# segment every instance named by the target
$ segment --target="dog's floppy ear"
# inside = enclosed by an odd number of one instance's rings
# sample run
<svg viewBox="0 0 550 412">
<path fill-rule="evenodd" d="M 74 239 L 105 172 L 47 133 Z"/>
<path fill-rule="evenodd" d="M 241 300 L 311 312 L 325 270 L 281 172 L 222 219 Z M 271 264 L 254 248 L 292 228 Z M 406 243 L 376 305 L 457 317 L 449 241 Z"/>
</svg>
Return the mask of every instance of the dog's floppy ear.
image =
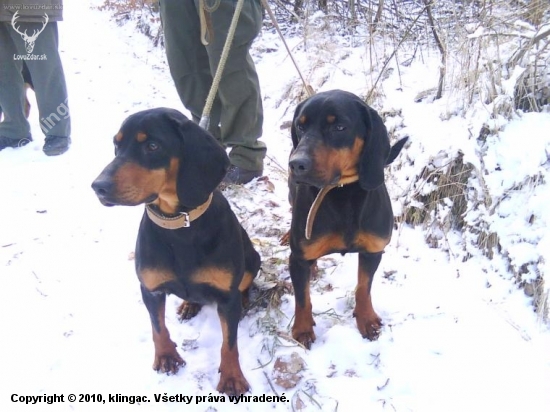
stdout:
<svg viewBox="0 0 550 412">
<path fill-rule="evenodd" d="M 363 119 L 366 129 L 365 144 L 361 156 L 359 168 L 359 182 L 361 187 L 365 190 L 371 190 L 375 189 L 384 183 L 384 169 L 390 150 L 390 144 L 386 128 L 381 118 L 376 111 L 365 104 L 361 102 L 361 110 Z"/>
<path fill-rule="evenodd" d="M 224 148 L 212 135 L 182 115 L 180 116 L 170 116 L 175 124 L 177 132 L 182 141 L 182 148 L 179 157 L 180 163 L 177 177 L 176 190 L 180 204 L 189 208 L 194 208 L 204 203 L 223 179 L 229 166 L 229 159 Z"/>
<path fill-rule="evenodd" d="M 390 152 L 386 161 L 386 165 L 388 165 L 392 163 L 396 158 L 399 154 L 406 142 L 407 142 L 409 138 L 408 136 L 401 139 L 391 147 Z"/>
<path fill-rule="evenodd" d="M 291 126 L 291 135 L 293 147 L 294 150 L 297 147 L 298 143 L 298 138 L 297 136 L 295 123 L 298 116 L 306 100 L 304 100 L 298 104 L 294 112 L 294 113 Z"/>
</svg>

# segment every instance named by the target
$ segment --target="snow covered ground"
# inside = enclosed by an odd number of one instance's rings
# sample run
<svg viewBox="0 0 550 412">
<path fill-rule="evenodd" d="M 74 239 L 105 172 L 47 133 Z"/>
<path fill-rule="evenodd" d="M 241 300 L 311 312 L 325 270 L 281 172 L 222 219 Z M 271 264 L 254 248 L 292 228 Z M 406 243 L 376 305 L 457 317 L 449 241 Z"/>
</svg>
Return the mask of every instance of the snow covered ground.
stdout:
<svg viewBox="0 0 550 412">
<path fill-rule="evenodd" d="M 65 2 L 65 21 L 60 24 L 61 51 L 70 95 L 74 145 L 61 157 L 46 158 L 36 110 L 30 112 L 34 142 L 21 149 L 0 151 L 1 204 L 0 209 L 0 379 L 0 410 L 163 410 L 224 411 L 228 410 L 419 411 L 550 411 L 550 331 L 538 322 L 529 299 L 514 285 L 502 260 L 489 260 L 478 253 L 464 263 L 458 251 L 463 249 L 459 236 L 449 231 L 444 249 L 428 248 L 421 229 L 400 225 L 386 251 L 374 282 L 372 302 L 385 323 L 378 342 L 362 340 L 352 315 L 357 258 L 332 256 L 320 260 L 322 275 L 312 286 L 317 340 L 309 352 L 293 345 L 288 339 L 294 304 L 292 295 L 283 294 L 279 313 L 256 309 L 243 318 L 238 329 L 242 369 L 252 388 L 250 395 L 284 395 L 289 402 L 246 403 L 236 407 L 226 401 L 209 402 L 207 397 L 216 393 L 221 333 L 215 309 L 207 306 L 192 320 L 180 325 L 175 316 L 178 298 L 168 299 L 167 324 L 187 365 L 174 376 L 159 375 L 152 370 L 153 350 L 148 314 L 142 303 L 131 257 L 143 207 L 102 207 L 89 186 L 113 155 L 112 138 L 127 114 L 161 105 L 184 110 L 172 84 L 162 49 L 154 47 L 130 25 L 119 27 L 85 1 Z M 264 258 L 264 269 L 257 280 L 265 288 L 277 278 L 290 281 L 285 262 L 289 250 L 275 243 L 290 223 L 284 172 L 290 147 L 289 130 L 279 127 L 291 118 L 299 88 L 294 69 L 277 36 L 265 30 L 253 49 L 263 88 L 265 113 L 264 138 L 270 151 L 266 172 L 274 187 L 261 182 L 225 191 Z M 447 147 L 467 147 L 468 130 L 480 130 L 474 119 L 454 118 L 442 121 L 441 105 L 412 102 L 418 92 L 436 84 L 437 72 L 436 55 L 412 66 L 385 82 L 384 110 L 399 109 L 412 143 L 401 155 L 421 162 Z M 529 167 L 528 156 L 549 154 L 550 114 L 527 115 L 510 123 L 500 138 L 505 144 L 489 158 L 504 171 L 487 176 L 505 187 L 514 176 L 510 171 Z M 317 70 L 316 90 L 338 88 L 363 93 L 367 88 L 364 73 L 369 69 L 362 48 L 339 43 L 332 49 L 301 51 L 296 60 L 313 67 L 315 58 L 329 63 Z M 522 223 L 520 214 L 541 213 L 548 200 L 548 186 L 539 186 L 535 202 L 510 204 L 510 243 L 521 231 L 535 232 Z M 288 357 L 295 352 L 304 363 L 297 386 L 287 389 L 276 384 L 274 372 L 275 357 Z M 393 170 L 390 188 L 398 212 L 408 169 Z M 28 405 L 11 400 L 26 396 L 64 394 L 64 403 Z M 108 402 L 109 394 L 129 396 L 147 396 L 149 401 L 136 404 Z M 68 394 L 101 394 L 106 402 L 72 402 L 68 402 Z M 548 251 L 548 228 L 543 224 L 537 226 L 540 255 Z M 154 395 L 193 396 L 190 404 L 156 401 Z M 539 136 L 528 143 L 535 148 L 527 152 L 523 142 L 526 136 Z M 288 40 L 294 48 L 302 39 L 292 38 Z M 474 162 L 475 154 L 467 151 L 464 156 Z M 496 223 L 506 226 L 502 213 Z M 524 248 L 515 256 L 531 253 Z"/>
</svg>

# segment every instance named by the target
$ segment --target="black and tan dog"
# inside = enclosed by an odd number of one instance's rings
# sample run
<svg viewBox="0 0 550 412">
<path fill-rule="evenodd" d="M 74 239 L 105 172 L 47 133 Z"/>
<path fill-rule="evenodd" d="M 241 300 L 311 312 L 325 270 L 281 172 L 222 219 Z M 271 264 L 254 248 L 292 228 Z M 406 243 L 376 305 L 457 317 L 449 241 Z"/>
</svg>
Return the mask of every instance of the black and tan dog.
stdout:
<svg viewBox="0 0 550 412">
<path fill-rule="evenodd" d="M 115 158 L 103 171 L 92 185 L 101 203 L 107 206 L 147 204 L 140 226 L 135 253 L 135 263 L 144 302 L 150 314 L 155 352 L 153 370 L 174 374 L 184 363 L 169 335 L 165 322 L 165 299 L 167 293 L 174 294 L 185 300 L 178 311 L 182 319 L 194 316 L 203 304 L 216 302 L 223 335 L 218 390 L 228 394 L 240 394 L 248 391 L 249 386 L 240 368 L 237 341 L 237 332 L 243 300 L 260 266 L 260 257 L 223 195 L 216 189 L 226 172 L 229 162 L 225 151 L 212 136 L 175 109 L 157 108 L 136 113 L 127 118 L 114 138 Z"/>
<path fill-rule="evenodd" d="M 377 339 L 382 321 L 373 309 L 370 292 L 374 274 L 379 265 L 384 248 L 389 243 L 394 222 L 391 204 L 384 182 L 384 167 L 394 160 L 406 142 L 406 137 L 391 148 L 386 129 L 379 115 L 354 94 L 338 90 L 320 93 L 299 104 L 295 111 L 291 132 L 293 147 L 289 161 L 289 197 L 292 207 L 292 221 L 289 236 L 291 251 L 289 269 L 295 292 L 295 318 L 292 330 L 292 337 L 309 349 L 315 340 L 314 325 L 309 287 L 310 276 L 318 258 L 331 253 L 358 253 L 358 281 L 355 294 L 356 302 L 354 313 L 358 328 L 362 336 L 372 340 Z"/>
</svg>

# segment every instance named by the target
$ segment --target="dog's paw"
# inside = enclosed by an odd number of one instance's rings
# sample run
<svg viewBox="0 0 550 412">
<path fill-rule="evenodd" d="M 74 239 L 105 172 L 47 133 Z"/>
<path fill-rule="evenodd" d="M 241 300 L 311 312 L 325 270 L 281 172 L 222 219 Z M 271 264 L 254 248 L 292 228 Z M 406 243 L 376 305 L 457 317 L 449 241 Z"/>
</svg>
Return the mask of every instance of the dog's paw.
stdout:
<svg viewBox="0 0 550 412">
<path fill-rule="evenodd" d="M 310 311 L 297 311 L 295 315 L 295 321 L 292 327 L 292 338 L 302 345 L 307 349 L 310 349 L 312 344 L 316 339 L 315 332 L 314 334 L 313 326 L 315 326 L 315 322 Z"/>
<path fill-rule="evenodd" d="M 314 334 L 313 329 L 310 331 L 299 332 L 294 330 L 293 329 L 292 336 L 294 340 L 295 340 L 302 345 L 307 349 L 310 349 L 312 344 L 316 339 L 315 332 Z"/>
<path fill-rule="evenodd" d="M 185 362 L 180 356 L 174 348 L 174 351 L 170 353 L 156 354 L 153 365 L 153 369 L 158 372 L 169 374 L 176 374 L 180 367 L 184 367 Z"/>
<path fill-rule="evenodd" d="M 237 396 L 245 393 L 249 391 L 250 387 L 247 381 L 239 370 L 237 373 L 229 375 L 230 374 L 222 374 L 217 389 L 220 393 L 224 393 L 230 396 Z"/>
<path fill-rule="evenodd" d="M 177 310 L 178 319 L 182 322 L 182 321 L 191 319 L 197 315 L 202 307 L 202 305 L 193 302 L 183 301 Z"/>
<path fill-rule="evenodd" d="M 354 311 L 354 316 L 356 317 L 357 327 L 363 338 L 366 338 L 372 341 L 377 340 L 380 334 L 380 330 L 382 326 L 382 321 L 375 312 L 368 314 L 364 315 L 360 315 Z"/>
</svg>

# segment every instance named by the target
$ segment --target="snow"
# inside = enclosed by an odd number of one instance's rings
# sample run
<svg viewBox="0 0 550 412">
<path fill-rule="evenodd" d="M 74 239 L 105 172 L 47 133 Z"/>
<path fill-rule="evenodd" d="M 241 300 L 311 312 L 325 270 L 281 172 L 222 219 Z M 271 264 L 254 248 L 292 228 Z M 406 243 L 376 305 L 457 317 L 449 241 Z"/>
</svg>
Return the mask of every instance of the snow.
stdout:
<svg viewBox="0 0 550 412">
<path fill-rule="evenodd" d="M 152 370 L 153 350 L 149 318 L 141 299 L 131 256 L 143 207 L 102 207 L 89 185 L 113 156 L 112 138 L 127 114 L 163 105 L 184 111 L 171 80 L 162 48 L 156 48 L 130 24 L 119 26 L 109 20 L 109 13 L 90 9 L 90 2 L 65 2 L 65 21 L 60 24 L 61 53 L 68 84 L 73 127 L 73 145 L 65 155 L 49 158 L 42 154 L 43 141 L 35 105 L 30 115 L 34 141 L 22 149 L 0 151 L 2 198 L 0 221 L 0 291 L 1 369 L 0 410 L 46 410 L 44 402 L 31 407 L 10 401 L 12 395 L 65 394 L 65 402 L 47 408 L 55 410 L 174 410 L 219 411 L 236 410 L 227 402 L 207 402 L 207 397 L 216 393 L 221 333 L 215 307 L 204 307 L 194 319 L 181 324 L 174 313 L 180 301 L 172 296 L 167 301 L 167 325 L 187 365 L 174 376 L 159 375 Z M 237 407 L 250 411 L 292 410 L 451 411 L 550 411 L 550 330 L 536 318 L 531 300 L 514 283 L 505 259 L 488 259 L 477 250 L 469 260 L 462 261 L 463 240 L 456 232 L 447 232 L 444 246 L 438 249 L 427 246 L 422 228 L 400 224 L 385 254 L 373 285 L 373 304 L 385 323 L 377 342 L 361 339 L 352 316 L 357 264 L 355 255 L 325 257 L 319 261 L 322 276 L 311 284 L 317 340 L 308 352 L 287 341 L 295 301 L 290 294 L 283 295 L 279 314 L 257 309 L 246 315 L 239 325 L 240 362 L 253 395 L 284 393 L 291 403 L 246 403 Z M 225 191 L 265 260 L 258 282 L 274 282 L 261 277 L 271 269 L 280 280 L 290 281 L 286 263 L 288 249 L 275 243 L 290 223 L 285 173 L 290 144 L 289 130 L 279 127 L 291 118 L 301 90 L 294 67 L 276 34 L 265 29 L 253 49 L 262 84 L 265 114 L 264 134 L 269 156 L 266 172 L 275 187 L 260 182 Z M 548 256 L 550 241 L 547 222 L 548 187 L 543 184 L 508 192 L 526 176 L 547 175 L 550 146 L 550 113 L 539 113 L 513 118 L 487 146 L 485 182 L 496 198 L 505 195 L 496 214 L 486 217 L 508 250 L 511 264 L 518 267 Z M 409 135 L 412 142 L 402 151 L 400 167 L 392 166 L 389 186 L 396 211 L 401 211 L 413 171 L 430 162 L 445 164 L 449 153 L 463 152 L 466 160 L 479 164 L 475 138 L 485 119 L 479 106 L 464 116 L 453 116 L 458 102 L 446 100 L 413 102 L 416 94 L 437 84 L 439 57 L 435 54 L 391 74 L 381 85 L 384 95 L 379 111 L 398 113 L 386 123 L 396 136 Z M 317 91 L 340 88 L 364 95 L 371 85 L 371 66 L 365 48 L 334 34 L 326 38 L 313 30 L 304 48 L 300 37 L 287 38 L 300 66 L 312 69 L 307 77 Z M 296 352 L 306 363 L 299 386 L 287 390 L 272 383 L 273 358 Z M 147 395 L 151 403 L 68 403 L 67 394 Z M 154 402 L 154 394 L 194 396 L 192 403 Z M 204 396 L 206 401 L 196 404 L 196 396 Z"/>
</svg>

